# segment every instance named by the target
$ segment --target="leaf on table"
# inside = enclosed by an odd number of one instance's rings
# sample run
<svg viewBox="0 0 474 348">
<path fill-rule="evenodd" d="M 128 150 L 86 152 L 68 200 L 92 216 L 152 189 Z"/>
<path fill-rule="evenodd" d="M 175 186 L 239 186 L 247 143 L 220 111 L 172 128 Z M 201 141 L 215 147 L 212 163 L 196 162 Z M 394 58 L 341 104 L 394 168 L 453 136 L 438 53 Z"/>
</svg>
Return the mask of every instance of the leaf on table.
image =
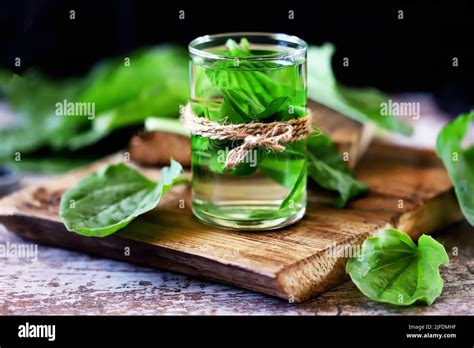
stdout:
<svg viewBox="0 0 474 348">
<path fill-rule="evenodd" d="M 471 124 L 474 123 L 474 110 L 469 113 L 460 115 L 455 120 L 444 126 L 437 138 L 436 151 L 437 154 L 443 162 L 448 172 L 450 178 L 454 186 L 455 192 L 461 209 L 463 213 L 470 225 L 474 226 L 474 145 L 463 148 L 462 144 Z"/>
<path fill-rule="evenodd" d="M 164 167 L 161 172 L 161 178 L 158 183 L 146 178 L 135 170 L 122 163 L 118 164 L 108 165 L 80 180 L 76 185 L 63 194 L 60 205 L 60 216 L 67 229 L 82 235 L 92 237 L 105 237 L 128 225 L 134 218 L 156 207 L 164 193 L 168 191 L 176 182 L 183 170 L 178 162 L 171 160 L 170 167 Z"/>
<path fill-rule="evenodd" d="M 380 232 L 379 236 L 367 239 L 363 244 L 360 255 L 349 259 L 346 266 L 346 270 L 355 284 L 364 295 L 375 301 L 388 303 L 403 306 L 411 305 L 417 301 L 421 301 L 431 305 L 442 292 L 443 282 L 439 272 L 439 265 L 448 266 L 449 262 L 448 256 L 442 244 L 427 235 L 423 235 L 419 238 L 417 247 L 406 233 L 393 229 L 388 229 Z"/>
</svg>

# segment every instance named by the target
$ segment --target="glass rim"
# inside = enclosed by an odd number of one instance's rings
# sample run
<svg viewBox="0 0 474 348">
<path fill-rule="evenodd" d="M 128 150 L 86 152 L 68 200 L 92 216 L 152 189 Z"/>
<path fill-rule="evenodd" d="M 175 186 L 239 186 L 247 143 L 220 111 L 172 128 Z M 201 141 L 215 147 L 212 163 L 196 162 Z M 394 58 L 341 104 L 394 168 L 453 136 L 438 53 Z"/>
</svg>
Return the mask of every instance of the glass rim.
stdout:
<svg viewBox="0 0 474 348">
<path fill-rule="evenodd" d="M 201 57 L 218 60 L 224 60 L 235 61 L 236 58 L 224 56 L 219 54 L 212 53 L 195 47 L 197 45 L 214 41 L 218 39 L 226 38 L 230 38 L 233 36 L 253 37 L 260 36 L 265 36 L 270 39 L 278 40 L 293 43 L 299 46 L 301 46 L 291 51 L 272 56 L 262 56 L 238 58 L 241 61 L 250 61 L 261 60 L 265 61 L 272 60 L 278 60 L 291 58 L 303 54 L 307 51 L 308 45 L 304 40 L 296 36 L 282 33 L 256 32 L 226 32 L 228 33 L 223 33 L 200 36 L 192 40 L 188 45 L 188 49 L 191 54 Z"/>
</svg>

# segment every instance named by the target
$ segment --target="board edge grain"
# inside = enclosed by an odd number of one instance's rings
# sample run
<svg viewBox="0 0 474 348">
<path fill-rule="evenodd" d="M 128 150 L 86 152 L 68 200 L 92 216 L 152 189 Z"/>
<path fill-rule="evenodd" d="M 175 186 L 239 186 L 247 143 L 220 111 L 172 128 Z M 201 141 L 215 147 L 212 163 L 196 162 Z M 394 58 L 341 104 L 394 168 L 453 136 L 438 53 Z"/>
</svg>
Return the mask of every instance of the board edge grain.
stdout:
<svg viewBox="0 0 474 348">
<path fill-rule="evenodd" d="M 139 265 L 150 268 L 170 271 L 205 280 L 210 280 L 266 294 L 284 299 L 285 294 L 274 277 L 259 273 L 239 266 L 226 264 L 198 255 L 189 254 L 161 246 L 157 247 L 123 236 L 119 233 L 103 238 L 94 238 L 82 236 L 73 232 L 69 232 L 60 222 L 46 218 L 25 216 L 18 212 L 10 215 L 0 215 L 0 222 L 10 231 L 14 231 L 14 234 L 24 239 L 53 247 L 58 247 L 100 258 L 107 258 Z M 130 248 L 130 256 L 125 256 L 124 247 Z M 140 252 L 139 256 L 134 255 L 136 250 Z M 228 272 L 231 267 L 233 272 Z M 37 233 L 42 229 L 43 233 Z"/>
</svg>

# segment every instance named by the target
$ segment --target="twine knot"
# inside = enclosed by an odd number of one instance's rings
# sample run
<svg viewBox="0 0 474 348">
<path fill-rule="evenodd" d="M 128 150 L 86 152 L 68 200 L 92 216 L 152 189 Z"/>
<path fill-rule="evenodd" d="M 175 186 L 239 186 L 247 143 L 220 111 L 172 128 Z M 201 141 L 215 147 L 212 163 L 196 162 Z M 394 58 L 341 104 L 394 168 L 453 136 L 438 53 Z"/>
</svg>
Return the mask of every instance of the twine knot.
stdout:
<svg viewBox="0 0 474 348">
<path fill-rule="evenodd" d="M 292 142 L 306 138 L 311 133 L 311 114 L 309 113 L 304 117 L 287 121 L 278 121 L 267 123 L 253 122 L 245 124 L 229 124 L 225 125 L 217 123 L 203 117 L 198 117 L 192 112 L 190 104 L 187 104 L 182 113 L 181 119 L 192 134 L 202 136 L 214 140 L 231 140 L 229 141 L 241 140 L 242 144 L 229 151 L 225 163 L 225 169 L 233 169 L 244 160 L 246 155 L 252 150 L 259 147 L 270 149 L 280 152 L 285 151 L 285 146 L 281 144 Z"/>
</svg>

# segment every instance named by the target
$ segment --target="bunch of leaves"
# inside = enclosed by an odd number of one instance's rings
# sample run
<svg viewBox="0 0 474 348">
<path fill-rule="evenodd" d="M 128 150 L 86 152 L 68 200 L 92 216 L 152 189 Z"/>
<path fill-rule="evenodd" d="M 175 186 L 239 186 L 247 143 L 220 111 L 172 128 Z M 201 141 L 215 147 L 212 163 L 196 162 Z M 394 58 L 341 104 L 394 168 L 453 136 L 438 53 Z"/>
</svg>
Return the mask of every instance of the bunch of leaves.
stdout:
<svg viewBox="0 0 474 348">
<path fill-rule="evenodd" d="M 421 301 L 431 305 L 442 292 L 443 282 L 439 272 L 439 265 L 448 266 L 449 262 L 448 256 L 442 244 L 427 235 L 423 235 L 418 239 L 418 247 L 407 234 L 395 229 L 388 229 L 380 232 L 378 236 L 367 239 L 363 244 L 360 254 L 348 260 L 346 267 L 346 271 L 350 276 L 352 280 L 365 296 L 373 300 L 403 306 L 411 305 L 417 301 Z"/>
<path fill-rule="evenodd" d="M 15 113 L 15 123 L 12 128 L 2 129 L 0 133 L 2 144 L 0 148 L 0 159 L 11 158 L 12 154 L 18 152 L 25 154 L 45 147 L 54 150 L 76 150 L 95 143 L 117 129 L 132 126 L 141 126 L 147 117 L 154 116 L 169 118 L 178 117 L 179 105 L 185 103 L 188 99 L 187 52 L 174 46 L 163 46 L 138 52 L 125 59 L 111 59 L 100 64 L 83 78 L 63 81 L 52 81 L 35 71 L 30 71 L 21 76 L 15 75 L 4 71 L 0 72 L 0 90 L 8 100 Z M 78 116 L 62 116 L 56 114 L 56 104 L 64 102 L 94 103 L 96 117 Z"/>
<path fill-rule="evenodd" d="M 474 144 L 463 147 L 463 141 L 468 133 L 470 125 L 474 123 L 474 110 L 469 113 L 462 114 L 443 128 L 437 138 L 436 151 L 437 154 L 443 162 L 448 172 L 450 178 L 454 186 L 458 202 L 463 213 L 470 225 L 474 226 Z"/>
</svg>

